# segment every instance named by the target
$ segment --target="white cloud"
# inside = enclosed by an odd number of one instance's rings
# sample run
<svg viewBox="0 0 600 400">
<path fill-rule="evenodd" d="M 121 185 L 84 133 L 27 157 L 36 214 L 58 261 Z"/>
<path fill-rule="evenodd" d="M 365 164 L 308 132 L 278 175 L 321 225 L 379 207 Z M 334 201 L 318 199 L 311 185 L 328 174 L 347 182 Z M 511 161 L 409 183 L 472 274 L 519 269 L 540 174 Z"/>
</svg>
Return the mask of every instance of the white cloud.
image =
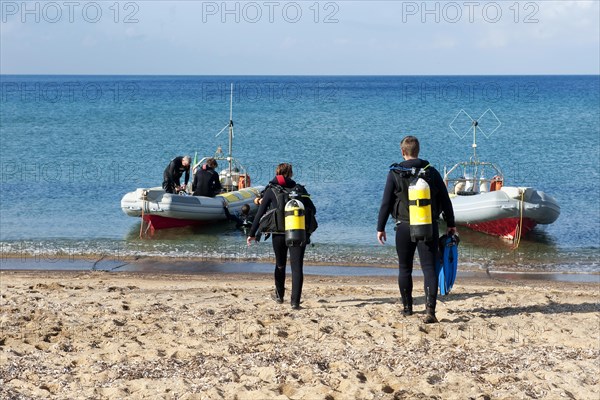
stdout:
<svg viewBox="0 0 600 400">
<path fill-rule="evenodd" d="M 557 31 L 555 27 L 544 25 L 542 26 L 537 26 L 533 28 L 530 32 L 532 38 L 539 40 L 547 40 L 551 39 L 557 35 Z"/>
<path fill-rule="evenodd" d="M 280 46 L 283 49 L 290 49 L 295 47 L 298 43 L 297 39 L 293 38 L 289 36 L 286 36 L 281 43 Z"/>
<path fill-rule="evenodd" d="M 14 22 L 6 21 L 8 22 L 2 22 L 0 25 L 0 33 L 2 37 L 2 38 L 6 38 L 6 36 L 16 31 L 18 26 L 18 24 Z M 19 24 L 22 25 L 24 24 Z"/>
<path fill-rule="evenodd" d="M 81 42 L 84 47 L 95 47 L 98 43 L 98 39 L 90 35 L 85 35 L 82 40 Z"/>
<path fill-rule="evenodd" d="M 138 32 L 136 28 L 132 27 L 130 27 L 125 30 L 125 35 L 129 38 L 136 39 L 140 39 L 145 37 L 145 35 L 141 33 Z"/>
<path fill-rule="evenodd" d="M 347 38 L 337 38 L 333 40 L 333 44 L 343 46 L 345 46 L 351 43 L 351 41 Z"/>
<path fill-rule="evenodd" d="M 266 13 L 258 24 L 223 22 L 220 15 L 211 15 L 204 23 L 200 2 L 142 2 L 135 17 L 140 21 L 135 24 L 114 23 L 108 10 L 100 24 L 90 24 L 80 19 L 72 24 L 65 19 L 58 23 L 1 24 L 2 65 L 7 67 L 6 72 L 53 73 L 68 71 L 83 73 L 102 73 L 105 69 L 116 72 L 114 59 L 119 59 L 118 67 L 124 73 L 221 73 L 225 70 L 232 73 L 279 73 L 291 71 L 317 73 L 435 73 L 444 74 L 463 73 L 467 68 L 470 73 L 506 72 L 511 73 L 551 73 L 555 72 L 588 73 L 598 70 L 599 48 L 599 1 L 495 1 L 502 6 L 502 19 L 494 24 L 481 18 L 482 7 L 477 8 L 474 22 L 469 22 L 465 7 L 460 23 L 436 22 L 430 14 L 424 24 L 420 15 L 411 15 L 404 24 L 400 2 L 380 1 L 376 2 L 358 1 L 339 3 L 338 24 L 313 23 L 312 2 L 300 3 L 305 11 L 301 24 L 291 24 L 281 19 L 281 12 L 275 16 L 276 23 L 267 22 Z M 32 65 L 23 55 L 25 43 L 29 52 L 50 59 L 56 54 L 69 54 L 53 63 Z M 245 62 L 233 65 L 227 61 L 233 56 L 243 55 Z M 438 60 L 451 51 L 453 55 L 442 63 Z M 68 57 L 78 59 L 77 72 Z M 537 23 L 524 23 L 527 17 L 536 19 Z M 202 69 L 189 69 L 188 65 L 202 65 Z M 515 3 L 519 4 L 517 19 L 515 13 Z M 139 62 L 152 59 L 154 63 Z M 89 54 L 98 55 L 94 60 Z"/>
<path fill-rule="evenodd" d="M 440 36 L 442 35 L 434 37 L 433 45 L 431 45 L 435 48 L 444 49 L 450 49 L 454 48 L 458 45 L 458 41 L 453 37 L 447 36 Z"/>
<path fill-rule="evenodd" d="M 571 25 L 576 24 L 581 19 L 589 16 L 590 13 L 595 13 L 598 17 L 599 1 L 579 1 L 565 0 L 563 1 L 549 1 L 533 3 L 539 10 L 536 16 L 542 23 L 545 21 L 560 20 Z M 527 11 L 532 12 L 534 8 L 530 7 Z"/>
<path fill-rule="evenodd" d="M 478 47 L 486 49 L 493 48 L 500 48 L 507 47 L 509 43 L 508 33 L 500 30 L 494 30 L 486 33 L 477 43 Z"/>
</svg>

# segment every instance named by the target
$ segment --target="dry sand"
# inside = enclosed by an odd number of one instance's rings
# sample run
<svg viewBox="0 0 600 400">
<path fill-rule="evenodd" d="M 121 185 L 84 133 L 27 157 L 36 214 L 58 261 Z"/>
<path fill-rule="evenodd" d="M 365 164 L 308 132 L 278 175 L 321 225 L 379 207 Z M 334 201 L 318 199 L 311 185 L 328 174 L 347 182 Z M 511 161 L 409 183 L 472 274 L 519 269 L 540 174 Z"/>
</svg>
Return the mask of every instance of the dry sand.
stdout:
<svg viewBox="0 0 600 400">
<path fill-rule="evenodd" d="M 273 285 L 271 275 L 187 275 L 86 272 L 19 272 L 1 271 L 0 399 L 22 398 L 101 399 L 105 398 L 228 399 L 514 399 L 600 399 L 600 336 L 599 289 L 598 284 L 572 284 L 534 281 L 510 283 L 488 280 L 461 280 L 438 306 L 439 325 L 425 325 L 420 322 L 424 306 L 421 280 L 415 282 L 416 315 L 406 318 L 401 315 L 396 278 L 305 277 L 302 309 L 294 312 L 287 303 L 278 305 L 269 298 Z"/>
</svg>

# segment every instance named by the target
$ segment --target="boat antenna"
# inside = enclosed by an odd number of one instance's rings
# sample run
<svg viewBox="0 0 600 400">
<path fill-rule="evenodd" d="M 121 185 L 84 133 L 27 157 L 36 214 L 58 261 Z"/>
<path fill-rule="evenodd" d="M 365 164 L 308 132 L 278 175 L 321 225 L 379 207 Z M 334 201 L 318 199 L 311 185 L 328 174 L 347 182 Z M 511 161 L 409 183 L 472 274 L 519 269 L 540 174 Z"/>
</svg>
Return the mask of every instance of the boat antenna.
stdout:
<svg viewBox="0 0 600 400">
<path fill-rule="evenodd" d="M 230 88 L 230 116 L 229 123 L 219 131 L 216 135 L 217 138 L 225 129 L 229 128 L 229 142 L 227 158 L 228 162 L 228 168 L 230 177 L 232 172 L 233 167 L 232 165 L 233 161 L 232 154 L 232 144 L 234 136 L 233 129 L 232 111 L 233 101 L 233 83 L 231 83 Z"/>
<path fill-rule="evenodd" d="M 232 144 L 234 135 L 233 134 L 233 124 L 232 116 L 233 94 L 233 83 L 231 83 L 230 88 L 230 109 L 229 132 L 229 147 L 228 156 L 229 172 L 229 176 L 232 176 Z"/>
<path fill-rule="evenodd" d="M 477 158 L 476 151 L 477 147 L 476 140 L 476 134 L 478 123 L 478 121 L 477 120 L 473 120 L 472 124 L 473 128 L 473 142 L 472 146 L 473 150 L 473 161 L 477 162 Z"/>
<path fill-rule="evenodd" d="M 232 149 L 233 129 L 232 111 L 233 97 L 233 83 L 231 83 L 230 90 L 230 110 L 229 131 L 229 136 L 230 134 L 229 141 L 229 155 L 231 158 L 232 154 Z"/>
</svg>

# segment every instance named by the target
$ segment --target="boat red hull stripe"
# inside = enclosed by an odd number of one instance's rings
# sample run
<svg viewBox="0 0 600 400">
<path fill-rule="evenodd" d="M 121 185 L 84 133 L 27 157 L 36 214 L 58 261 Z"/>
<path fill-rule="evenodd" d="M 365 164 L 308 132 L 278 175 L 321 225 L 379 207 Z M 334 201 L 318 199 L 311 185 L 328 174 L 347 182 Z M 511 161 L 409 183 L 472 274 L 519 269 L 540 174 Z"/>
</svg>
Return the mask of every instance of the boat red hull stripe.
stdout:
<svg viewBox="0 0 600 400">
<path fill-rule="evenodd" d="M 509 238 L 511 239 L 515 237 L 520 220 L 520 218 L 507 218 L 503 219 L 479 223 L 463 224 L 471 229 L 493 235 Z M 524 235 L 533 229 L 537 224 L 534 220 L 527 218 L 523 218 L 522 223 L 523 225 L 521 235 Z"/>
<path fill-rule="evenodd" d="M 189 226 L 206 224 L 208 221 L 204 221 L 181 219 L 169 218 L 156 215 L 144 215 L 144 222 L 150 223 L 152 232 L 157 229 L 162 229 L 175 228 Z"/>
</svg>

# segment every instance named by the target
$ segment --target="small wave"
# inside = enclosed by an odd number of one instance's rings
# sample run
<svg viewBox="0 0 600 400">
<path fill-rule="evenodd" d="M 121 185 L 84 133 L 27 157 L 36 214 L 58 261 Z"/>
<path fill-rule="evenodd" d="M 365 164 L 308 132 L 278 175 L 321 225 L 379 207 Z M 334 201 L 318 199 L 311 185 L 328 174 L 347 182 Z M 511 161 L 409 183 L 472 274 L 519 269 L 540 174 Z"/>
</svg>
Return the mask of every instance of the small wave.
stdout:
<svg viewBox="0 0 600 400">
<path fill-rule="evenodd" d="M 56 263 L 66 260 L 77 260 L 92 265 L 100 260 L 118 263 L 139 258 L 150 258 L 178 260 L 252 262 L 274 263 L 274 254 L 270 242 L 262 242 L 257 245 L 247 246 L 242 237 L 235 237 L 228 240 L 208 242 L 191 241 L 117 240 L 108 239 L 98 240 L 71 240 L 67 239 L 6 241 L 0 242 L 2 259 L 20 259 L 24 261 L 43 261 L 47 263 Z M 596 251 L 534 253 L 482 248 L 478 249 L 460 248 L 459 253 L 459 269 L 465 271 L 499 270 L 537 272 L 569 272 L 598 273 L 600 266 Z M 397 268 L 397 257 L 393 246 L 380 246 L 336 245 L 315 243 L 306 249 L 305 264 L 319 265 L 379 267 Z M 417 256 L 414 265 L 419 266 Z"/>
</svg>

